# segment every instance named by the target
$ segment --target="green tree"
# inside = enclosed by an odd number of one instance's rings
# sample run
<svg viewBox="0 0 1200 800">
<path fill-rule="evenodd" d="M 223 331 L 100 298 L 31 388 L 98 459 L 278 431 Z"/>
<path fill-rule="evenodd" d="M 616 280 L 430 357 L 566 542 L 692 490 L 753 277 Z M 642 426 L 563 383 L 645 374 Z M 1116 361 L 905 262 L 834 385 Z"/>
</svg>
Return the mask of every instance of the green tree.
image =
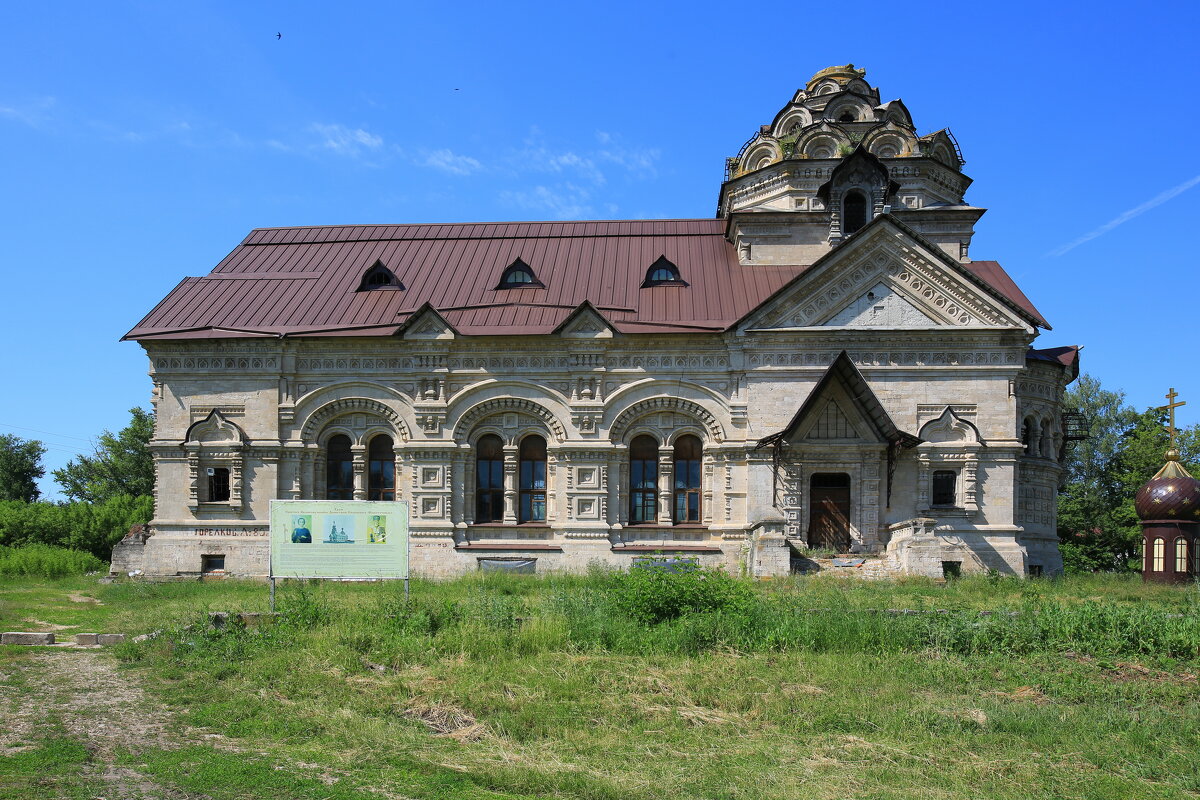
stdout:
<svg viewBox="0 0 1200 800">
<path fill-rule="evenodd" d="M 1133 507 L 1137 491 L 1162 467 L 1169 444 L 1165 412 L 1151 409 L 1139 414 L 1125 402 L 1123 393 L 1103 389 L 1095 378 L 1085 375 L 1066 393 L 1065 408 L 1082 412 L 1090 424 L 1090 438 L 1071 447 L 1064 463 L 1064 480 L 1058 499 L 1058 533 L 1067 572 L 1118 571 L 1136 567 L 1142 529 Z M 1194 427 L 1181 432 L 1178 442 L 1183 465 L 1195 474 L 1200 455 L 1200 429 Z"/>
<path fill-rule="evenodd" d="M 0 434 L 0 500 L 34 502 L 40 494 L 36 481 L 45 474 L 41 461 L 46 449 L 39 440 L 26 440 L 11 434 Z"/>
<path fill-rule="evenodd" d="M 80 456 L 68 462 L 64 468 L 53 471 L 54 477 L 69 498 L 94 503 L 102 503 L 119 495 L 135 497 L 152 495 L 154 490 L 154 467 L 148 444 L 153 435 L 155 419 L 152 413 L 140 408 L 132 408 L 130 423 L 116 434 L 106 430 L 99 437 L 92 456 Z"/>
</svg>

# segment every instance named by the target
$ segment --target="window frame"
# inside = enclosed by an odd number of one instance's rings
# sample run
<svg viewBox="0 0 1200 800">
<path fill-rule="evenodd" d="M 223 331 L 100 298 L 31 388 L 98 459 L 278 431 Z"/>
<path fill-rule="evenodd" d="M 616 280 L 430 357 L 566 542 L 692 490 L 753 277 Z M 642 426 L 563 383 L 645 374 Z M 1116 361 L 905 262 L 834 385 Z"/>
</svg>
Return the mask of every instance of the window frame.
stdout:
<svg viewBox="0 0 1200 800">
<path fill-rule="evenodd" d="M 405 287 L 393 271 L 388 268 L 381 260 L 376 260 L 373 265 L 363 273 L 357 292 L 392 289 L 390 290 L 403 290 Z M 375 281 L 378 276 L 383 276 L 383 281 Z"/>
<path fill-rule="evenodd" d="M 673 463 L 672 480 L 672 520 L 674 525 L 700 525 L 703 521 L 703 441 L 695 434 L 684 434 L 674 440 L 672 458 Z M 689 445 L 694 442 L 694 458 L 680 458 L 681 443 L 685 442 Z M 681 481 L 681 463 L 686 471 L 685 479 Z M 694 500 L 694 520 L 691 507 Z M 681 506 L 685 513 L 681 515 Z"/>
<path fill-rule="evenodd" d="M 231 468 L 227 467 L 210 467 L 206 468 L 206 503 L 229 503 L 232 498 Z"/>
<path fill-rule="evenodd" d="M 397 497 L 395 462 L 395 440 L 390 434 L 380 433 L 369 438 L 367 449 L 367 500 L 372 501 L 395 501 Z M 376 445 L 386 438 L 388 444 L 384 453 L 375 452 Z M 377 455 L 386 455 L 386 458 L 376 458 Z M 378 465 L 378 480 L 376 465 Z"/>
<path fill-rule="evenodd" d="M 517 258 L 503 271 L 495 290 L 503 290 L 533 288 L 546 288 L 532 267 L 521 258 Z M 513 281 L 511 276 L 522 272 L 528 274 L 531 280 L 527 281 Z"/>
<path fill-rule="evenodd" d="M 851 188 L 842 195 L 841 212 L 841 231 L 844 236 L 852 235 L 866 226 L 870 221 L 870 199 L 861 189 Z M 847 203 L 852 197 L 861 201 L 862 205 L 861 223 L 854 228 L 850 227 L 850 218 L 847 208 Z"/>
<path fill-rule="evenodd" d="M 682 278 L 678 266 L 664 255 L 660 255 L 648 268 L 641 288 L 650 288 L 662 286 L 671 286 L 686 287 L 690 285 Z M 672 277 L 666 278 L 657 278 L 653 277 L 658 271 L 665 271 Z"/>
<path fill-rule="evenodd" d="M 324 492 L 326 500 L 354 500 L 354 485 L 353 440 L 348 434 L 338 433 L 330 437 L 325 443 L 325 478 Z M 335 461 L 334 457 L 335 453 L 332 444 L 339 439 L 344 439 L 346 443 L 345 452 L 346 458 Z M 335 483 L 335 477 L 347 482 Z M 333 468 L 335 462 L 338 466 L 335 472 Z M 338 456 L 342 454 L 339 446 Z"/>
<path fill-rule="evenodd" d="M 503 522 L 505 509 L 504 496 L 504 462 L 503 439 L 497 434 L 489 433 L 479 437 L 474 446 L 475 460 L 475 510 L 473 519 L 475 524 L 493 524 Z M 484 458 L 485 453 L 484 444 L 492 445 L 491 439 L 495 441 L 495 457 Z M 487 513 L 482 513 L 486 507 Z"/>
<path fill-rule="evenodd" d="M 659 441 L 651 434 L 639 434 L 630 441 L 628 456 L 629 493 L 628 502 L 630 525 L 653 525 L 658 523 L 659 475 Z M 653 444 L 653 458 L 636 458 L 639 442 L 645 447 L 641 454 L 650 453 L 650 444 Z M 647 465 L 652 465 L 652 480 L 647 484 L 646 477 Z"/>
<path fill-rule="evenodd" d="M 930 472 L 930 507 L 937 509 L 956 508 L 960 507 L 958 501 L 959 477 L 958 470 L 952 469 L 935 469 Z M 951 480 L 951 486 L 949 494 L 950 502 L 939 502 L 940 498 L 938 492 L 938 475 L 949 475 Z"/>
<path fill-rule="evenodd" d="M 517 518 L 518 524 L 545 524 L 547 520 L 548 497 L 547 466 L 548 461 L 546 438 L 538 434 L 528 434 L 521 439 L 518 446 L 518 499 Z M 535 440 L 540 440 L 540 452 L 527 452 L 527 445 L 533 445 Z"/>
</svg>

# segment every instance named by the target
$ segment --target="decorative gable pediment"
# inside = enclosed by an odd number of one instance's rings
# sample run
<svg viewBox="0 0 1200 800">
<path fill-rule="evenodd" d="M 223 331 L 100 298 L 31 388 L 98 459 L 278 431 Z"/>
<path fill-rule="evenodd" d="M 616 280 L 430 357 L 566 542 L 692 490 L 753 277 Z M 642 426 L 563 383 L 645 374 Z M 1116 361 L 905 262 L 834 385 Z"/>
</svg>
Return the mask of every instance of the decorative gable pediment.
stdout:
<svg viewBox="0 0 1200 800">
<path fill-rule="evenodd" d="M 972 423 L 963 419 L 956 415 L 951 407 L 947 406 L 940 416 L 935 419 L 931 420 L 921 427 L 919 434 L 920 438 L 932 445 L 973 445 L 981 442 L 978 430 Z"/>
<path fill-rule="evenodd" d="M 453 327 L 430 304 L 425 304 L 413 314 L 405 324 L 402 332 L 403 338 L 410 340 L 452 340 L 456 338 L 457 334 Z"/>
<path fill-rule="evenodd" d="M 834 399 L 829 399 L 820 412 L 814 415 L 803 438 L 807 440 L 818 441 L 843 440 L 858 440 L 863 438 L 856 427 L 847 417 L 840 404 Z"/>
<path fill-rule="evenodd" d="M 747 317 L 739 327 L 740 331 L 838 326 L 860 327 L 867 326 L 928 328 L 949 327 L 1007 327 L 1033 332 L 1033 326 L 954 264 L 884 214 L 841 246 L 828 254 Z"/>
<path fill-rule="evenodd" d="M 853 441 L 905 447 L 915 446 L 920 439 L 898 429 L 862 375 L 844 350 L 837 357 L 806 398 L 786 428 L 759 441 L 759 446 L 783 442 L 816 444 Z"/>
<path fill-rule="evenodd" d="M 604 339 L 613 338 L 614 330 L 609 322 L 590 304 L 586 301 L 573 311 L 567 317 L 558 327 L 555 332 L 561 337 L 571 339 Z"/>
<path fill-rule="evenodd" d="M 240 427 L 228 419 L 218 410 L 214 409 L 205 418 L 194 423 L 189 427 L 185 436 L 185 444 L 196 445 L 216 445 L 224 448 L 240 446 L 245 439 L 244 433 Z"/>
</svg>

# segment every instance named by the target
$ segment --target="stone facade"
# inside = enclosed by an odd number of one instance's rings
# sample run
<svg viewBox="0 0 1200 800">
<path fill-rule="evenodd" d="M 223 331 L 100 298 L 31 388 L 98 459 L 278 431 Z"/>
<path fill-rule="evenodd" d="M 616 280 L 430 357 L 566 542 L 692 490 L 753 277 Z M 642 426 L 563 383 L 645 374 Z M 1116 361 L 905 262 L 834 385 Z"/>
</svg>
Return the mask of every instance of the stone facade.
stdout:
<svg viewBox="0 0 1200 800">
<path fill-rule="evenodd" d="M 122 560 L 152 575 L 194 574 L 217 562 L 228 575 L 266 575 L 268 506 L 272 499 L 323 499 L 341 478 L 332 475 L 331 446 L 349 441 L 349 483 L 336 488 L 364 501 L 372 492 L 379 441 L 389 442 L 396 498 L 410 503 L 413 571 L 431 577 L 475 571 L 481 559 L 536 559 L 536 571 L 581 571 L 594 561 L 624 567 L 634 558 L 660 549 L 757 576 L 785 574 L 814 541 L 813 525 L 834 525 L 850 552 L 881 558 L 890 572 L 941 576 L 948 562 L 964 571 L 1059 572 L 1054 503 L 1062 444 L 1061 397 L 1077 367 L 1029 349 L 1044 323 L 971 263 L 966 251 L 979 210 L 961 202 L 968 180 L 948 131 L 918 138 L 900 101 L 883 104 L 858 69 L 825 69 L 732 161 L 720 196 L 732 257 L 740 266 L 796 264 L 807 268 L 733 325 L 690 333 L 624 332 L 588 305 L 546 335 L 462 335 L 433 308 L 420 312 L 395 336 L 240 336 L 233 332 L 193 338 L 131 334 L 149 354 L 157 428 L 152 447 L 157 467 L 156 510 L 149 537 L 123 546 Z M 525 522 L 522 445 L 532 436 L 545 440 L 544 511 Z M 493 520 L 479 521 L 483 438 L 499 437 L 503 470 Z M 657 446 L 656 487 L 647 487 L 636 440 Z M 689 461 L 679 455 L 697 439 L 702 453 Z"/>
</svg>

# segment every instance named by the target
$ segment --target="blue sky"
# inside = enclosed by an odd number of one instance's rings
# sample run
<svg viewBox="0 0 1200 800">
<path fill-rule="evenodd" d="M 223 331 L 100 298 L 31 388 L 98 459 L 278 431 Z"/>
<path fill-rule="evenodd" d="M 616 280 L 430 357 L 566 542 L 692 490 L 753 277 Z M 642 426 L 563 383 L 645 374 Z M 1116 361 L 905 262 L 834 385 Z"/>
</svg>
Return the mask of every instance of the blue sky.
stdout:
<svg viewBox="0 0 1200 800">
<path fill-rule="evenodd" d="M 141 348 L 117 340 L 184 276 L 205 274 L 255 226 L 579 218 L 711 217 L 724 162 L 821 67 L 854 62 L 887 99 L 903 98 L 922 133 L 949 126 L 963 147 L 972 203 L 991 209 L 977 226 L 972 256 L 1000 261 L 1054 326 L 1040 345 L 1084 344 L 1084 368 L 1141 407 L 1160 403 L 1169 385 L 1182 392 L 1181 424 L 1200 421 L 1200 383 L 1191 357 L 1198 282 L 1192 244 L 1199 192 L 1197 4 L 959 4 L 913 8 L 887 4 L 608 3 L 584 6 L 514 2 L 435 4 L 275 2 L 6 4 L 0 26 L 0 264 L 5 286 L 0 431 L 45 441 L 49 469 L 61 466 L 103 429 L 124 426 L 130 406 L 148 404 L 150 385 Z"/>
</svg>

